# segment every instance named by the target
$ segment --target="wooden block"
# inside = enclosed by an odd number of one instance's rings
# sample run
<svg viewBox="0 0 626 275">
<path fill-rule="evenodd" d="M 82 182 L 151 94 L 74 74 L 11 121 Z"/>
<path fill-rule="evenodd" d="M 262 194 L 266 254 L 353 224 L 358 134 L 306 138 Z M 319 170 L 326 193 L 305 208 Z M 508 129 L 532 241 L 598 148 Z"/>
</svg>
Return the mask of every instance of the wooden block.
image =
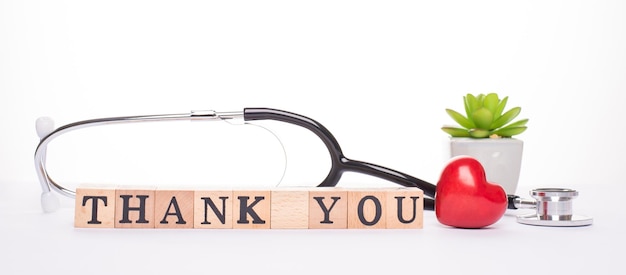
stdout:
<svg viewBox="0 0 626 275">
<path fill-rule="evenodd" d="M 271 191 L 267 190 L 235 190 L 233 193 L 233 228 L 240 229 L 271 229 Z"/>
<path fill-rule="evenodd" d="M 419 229 L 423 228 L 423 190 L 416 188 L 399 188 L 397 189 L 387 190 L 387 219 L 386 228 L 413 229 Z"/>
<path fill-rule="evenodd" d="M 229 190 L 228 191 L 214 190 L 196 190 L 194 196 L 194 228 L 233 228 L 233 192 Z"/>
<path fill-rule="evenodd" d="M 115 212 L 115 186 L 82 185 L 76 189 L 75 206 L 75 215 L 74 226 L 80 228 L 114 228 Z"/>
<path fill-rule="evenodd" d="M 347 229 L 347 212 L 348 198 L 346 189 L 320 187 L 309 190 L 309 229 Z"/>
<path fill-rule="evenodd" d="M 194 190 L 179 190 L 159 188 L 155 192 L 155 204 L 154 208 L 155 218 L 155 228 L 194 228 Z"/>
<path fill-rule="evenodd" d="M 309 221 L 308 217 L 309 213 L 309 191 L 295 188 L 284 188 L 271 191 L 271 229 L 307 229 Z"/>
<path fill-rule="evenodd" d="M 116 190 L 116 202 L 115 225 L 116 228 L 154 228 L 155 226 L 154 212 L 155 200 L 155 189 L 153 188 L 140 186 L 136 187 L 128 186 L 120 187 Z"/>
<path fill-rule="evenodd" d="M 386 212 L 385 210 L 387 198 L 385 189 L 356 189 L 348 191 L 348 228 L 363 229 L 382 229 L 386 228 Z"/>
</svg>

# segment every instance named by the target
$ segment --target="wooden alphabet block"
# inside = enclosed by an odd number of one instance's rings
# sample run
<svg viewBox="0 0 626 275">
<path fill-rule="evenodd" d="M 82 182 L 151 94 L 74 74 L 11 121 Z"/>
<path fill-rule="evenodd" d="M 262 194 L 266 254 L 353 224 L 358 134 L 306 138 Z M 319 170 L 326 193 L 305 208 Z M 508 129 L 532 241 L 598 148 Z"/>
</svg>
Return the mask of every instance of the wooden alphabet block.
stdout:
<svg viewBox="0 0 626 275">
<path fill-rule="evenodd" d="M 80 228 L 114 228 L 115 212 L 115 204 L 116 200 L 115 195 L 116 191 L 114 187 L 110 187 L 91 185 L 92 186 L 84 185 L 79 187 L 75 190 L 76 194 L 75 205 L 75 215 L 74 226 Z"/>
<path fill-rule="evenodd" d="M 155 228 L 194 228 L 194 191 L 190 190 L 157 189 L 155 192 L 155 204 L 154 208 L 155 218 Z"/>
<path fill-rule="evenodd" d="M 141 187 L 137 187 L 119 187 L 116 191 L 116 202 L 115 225 L 116 228 L 155 228 L 155 223 L 154 207 L 155 205 L 155 188 Z"/>
<path fill-rule="evenodd" d="M 361 229 L 382 229 L 386 228 L 387 215 L 385 210 L 387 201 L 386 192 L 384 189 L 358 189 L 348 192 L 348 228 Z"/>
<path fill-rule="evenodd" d="M 235 190 L 233 193 L 233 228 L 238 229 L 271 229 L 271 192 L 268 190 Z"/>
<path fill-rule="evenodd" d="M 386 192 L 387 200 L 387 222 L 386 227 L 390 229 L 392 228 L 405 229 L 419 229 L 423 228 L 423 190 L 416 188 L 400 188 L 393 190 L 393 189 Z"/>
<path fill-rule="evenodd" d="M 228 229 L 233 228 L 233 192 L 230 190 L 226 191 L 214 190 L 196 190 L 194 196 L 194 228 L 224 228 Z"/>
<path fill-rule="evenodd" d="M 348 202 L 347 191 L 344 189 L 328 187 L 321 187 L 317 188 L 314 188 L 309 191 L 309 229 L 347 229 L 347 218 Z"/>
<path fill-rule="evenodd" d="M 295 188 L 280 188 L 268 190 L 217 190 L 207 189 L 201 190 L 140 187 L 130 187 L 82 186 L 76 189 L 75 212 L 74 227 L 155 228 L 223 228 L 246 229 L 336 229 L 347 228 L 364 229 L 380 229 L 389 228 L 416 229 L 423 228 L 423 191 L 415 188 L 348 189 L 331 187 Z"/>
<path fill-rule="evenodd" d="M 307 229 L 309 225 L 309 221 L 308 217 L 309 213 L 309 194 L 308 190 L 298 189 L 277 189 L 271 191 L 271 229 Z"/>
</svg>

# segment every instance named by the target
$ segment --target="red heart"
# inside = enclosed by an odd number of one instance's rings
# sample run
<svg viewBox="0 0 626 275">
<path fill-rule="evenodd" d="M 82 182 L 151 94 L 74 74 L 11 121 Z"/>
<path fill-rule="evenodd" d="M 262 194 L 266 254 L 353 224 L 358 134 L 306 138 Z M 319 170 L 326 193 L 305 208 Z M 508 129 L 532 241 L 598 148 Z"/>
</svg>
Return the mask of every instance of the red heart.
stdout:
<svg viewBox="0 0 626 275">
<path fill-rule="evenodd" d="M 480 162 L 473 158 L 466 156 L 460 156 L 451 159 L 447 166 L 443 170 L 439 181 L 436 188 L 435 201 L 435 210 L 437 218 L 440 223 L 454 227 L 467 228 L 480 228 L 488 226 L 498 221 L 503 215 L 507 207 L 507 197 L 503 188 L 499 185 L 487 182 L 484 169 Z"/>
</svg>

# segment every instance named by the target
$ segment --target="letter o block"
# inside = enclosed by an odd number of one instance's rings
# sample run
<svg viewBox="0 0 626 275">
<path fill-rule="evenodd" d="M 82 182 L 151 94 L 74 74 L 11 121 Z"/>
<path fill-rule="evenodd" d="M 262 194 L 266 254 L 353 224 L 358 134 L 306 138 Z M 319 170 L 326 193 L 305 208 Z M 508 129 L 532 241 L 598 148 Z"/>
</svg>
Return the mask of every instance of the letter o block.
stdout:
<svg viewBox="0 0 626 275">
<path fill-rule="evenodd" d="M 366 189 L 368 190 L 356 190 L 348 192 L 348 228 L 363 229 L 382 229 L 386 228 L 386 210 L 385 212 L 386 204 L 386 190 Z"/>
</svg>

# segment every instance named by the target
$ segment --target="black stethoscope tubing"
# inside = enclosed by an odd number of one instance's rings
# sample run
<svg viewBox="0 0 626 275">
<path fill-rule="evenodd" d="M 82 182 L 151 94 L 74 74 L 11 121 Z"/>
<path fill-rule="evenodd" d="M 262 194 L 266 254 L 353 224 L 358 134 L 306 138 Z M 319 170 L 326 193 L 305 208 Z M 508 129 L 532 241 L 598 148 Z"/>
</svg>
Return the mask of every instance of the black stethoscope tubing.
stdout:
<svg viewBox="0 0 626 275">
<path fill-rule="evenodd" d="M 328 149 L 332 163 L 327 177 L 317 186 L 322 187 L 332 187 L 337 185 L 343 173 L 348 171 L 370 175 L 399 184 L 406 187 L 416 187 L 422 190 L 427 197 L 424 198 L 424 209 L 430 210 L 434 210 L 434 198 L 436 190 L 436 186 L 428 182 L 401 172 L 378 165 L 360 161 L 352 160 L 344 156 L 340 146 L 336 139 L 328 129 L 318 122 L 305 116 L 281 110 L 268 108 L 245 108 L 243 113 L 244 121 L 267 120 L 273 120 L 296 125 L 310 130 L 320 138 Z"/>
</svg>

